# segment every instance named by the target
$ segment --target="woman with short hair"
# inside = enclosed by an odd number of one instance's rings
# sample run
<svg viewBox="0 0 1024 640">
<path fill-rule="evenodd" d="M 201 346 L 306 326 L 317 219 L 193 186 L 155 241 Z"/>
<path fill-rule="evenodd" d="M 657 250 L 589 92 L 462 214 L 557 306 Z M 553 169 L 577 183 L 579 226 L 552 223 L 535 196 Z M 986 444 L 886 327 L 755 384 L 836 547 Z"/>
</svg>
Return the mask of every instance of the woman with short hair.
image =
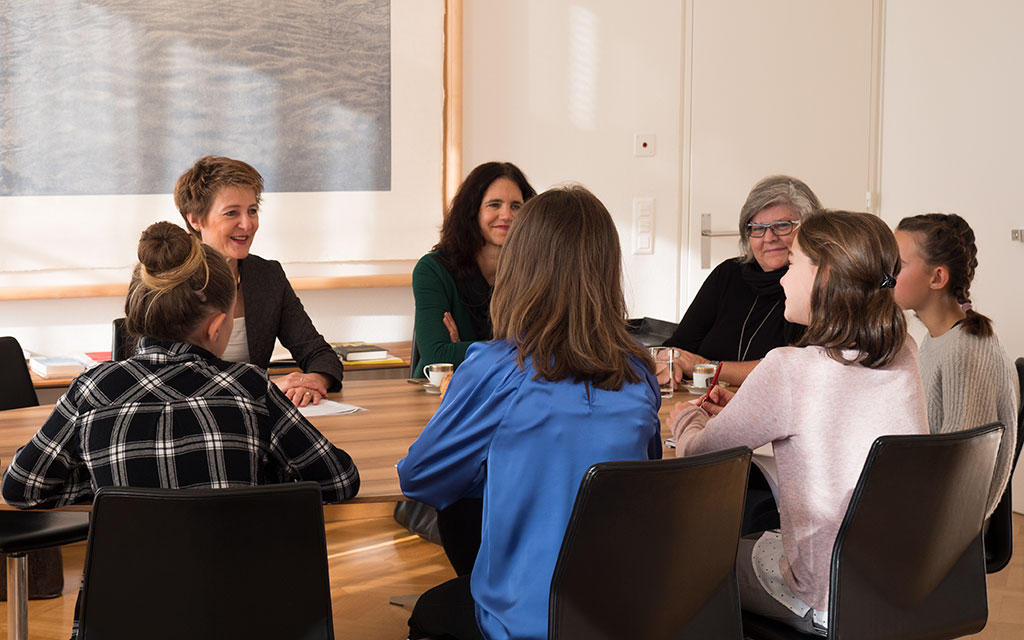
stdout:
<svg viewBox="0 0 1024 640">
<path fill-rule="evenodd" d="M 234 329 L 224 355 L 226 361 L 249 362 L 267 369 L 277 339 L 288 349 L 301 371 L 278 377 L 273 380 L 296 406 L 316 404 L 329 392 L 341 390 L 343 367 L 337 355 L 314 326 L 287 278 L 279 262 L 264 259 L 249 252 L 259 225 L 259 209 L 263 187 L 263 177 L 248 163 L 226 157 L 204 156 L 178 178 L 174 192 L 174 201 L 188 228 L 206 244 L 216 249 L 224 256 L 235 278 L 238 293 L 233 311 Z"/>
<path fill-rule="evenodd" d="M 426 592 L 417 603 L 410 620 L 411 637 L 500 638 L 547 638 L 548 597 L 554 566 L 582 476 L 591 465 L 603 461 L 660 458 L 659 389 L 648 353 L 626 332 L 626 308 L 621 285 L 621 257 L 617 230 L 608 212 L 594 194 L 579 186 L 553 189 L 530 200 L 515 219 L 499 261 L 491 306 L 495 340 L 470 345 L 465 362 L 454 374 L 440 408 L 398 466 L 403 492 L 411 498 L 442 508 L 469 494 L 483 494 L 482 542 L 471 572 Z"/>
<path fill-rule="evenodd" d="M 818 198 L 803 181 L 789 176 L 775 175 L 764 178 L 753 187 L 742 207 L 739 223 L 741 257 L 725 260 L 712 271 L 693 300 L 674 333 L 664 344 L 676 348 L 675 369 L 676 382 L 691 376 L 694 365 L 722 361 L 721 381 L 740 384 L 770 349 L 795 342 L 800 336 L 800 327 L 784 318 L 783 310 L 785 297 L 779 281 L 786 272 L 788 251 L 800 223 L 822 208 Z"/>
</svg>

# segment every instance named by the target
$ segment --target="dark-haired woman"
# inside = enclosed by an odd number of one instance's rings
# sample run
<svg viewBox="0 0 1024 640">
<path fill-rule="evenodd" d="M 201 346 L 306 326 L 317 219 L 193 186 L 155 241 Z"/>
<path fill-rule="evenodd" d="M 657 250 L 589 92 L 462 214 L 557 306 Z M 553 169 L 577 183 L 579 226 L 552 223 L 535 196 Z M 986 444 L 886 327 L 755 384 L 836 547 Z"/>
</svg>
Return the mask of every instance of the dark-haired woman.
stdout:
<svg viewBox="0 0 1024 640">
<path fill-rule="evenodd" d="M 600 461 L 659 458 L 661 453 L 658 418 L 660 395 L 649 355 L 626 331 L 618 232 L 601 201 L 580 186 L 550 190 L 528 201 L 517 216 L 499 261 L 492 307 L 495 341 L 472 345 L 462 366 L 455 373 L 440 407 L 398 467 L 404 494 L 439 508 L 479 491 L 484 495 L 482 542 L 471 575 L 464 575 L 428 591 L 419 600 L 410 619 L 411 637 L 500 638 L 547 638 L 548 595 L 555 562 L 581 478 L 588 467 Z"/>
<path fill-rule="evenodd" d="M 253 363 L 265 369 L 269 364 L 276 339 L 288 349 L 301 371 L 278 377 L 273 380 L 296 406 L 316 405 L 326 393 L 339 390 L 342 384 L 343 368 L 339 358 L 313 324 L 291 286 L 280 263 L 251 254 L 250 249 L 259 226 L 259 209 L 263 185 L 263 178 L 250 164 L 231 158 L 205 155 L 177 179 L 173 199 L 189 229 L 205 243 L 222 253 L 235 277 L 238 291 L 232 313 L 233 321 L 231 337 L 223 355 L 223 360 Z"/>
<path fill-rule="evenodd" d="M 929 426 L 933 433 L 944 433 L 971 428 L 997 421 L 1005 425 L 986 511 L 989 516 L 998 504 L 1010 478 L 1016 439 L 1018 382 L 1013 363 L 994 333 L 991 320 L 973 309 L 970 296 L 970 286 L 978 263 L 974 232 L 965 220 L 958 215 L 933 213 L 904 218 L 894 232 L 903 265 L 895 290 L 896 300 L 904 309 L 913 310 L 928 330 L 920 346 L 920 365 L 927 401 Z"/>
<path fill-rule="evenodd" d="M 780 529 L 741 539 L 736 565 L 743 608 L 782 621 L 808 633 L 826 634 L 831 556 L 835 539 L 870 447 L 878 435 L 928 433 L 924 396 L 914 342 L 907 336 L 905 315 L 894 300 L 892 288 L 900 271 L 899 251 L 892 234 L 880 218 L 866 213 L 824 212 L 803 221 L 791 246 L 789 270 L 783 278 L 786 320 L 808 326 L 797 345 L 772 349 L 734 394 L 719 387 L 712 389 L 709 404 L 679 403 L 670 418 L 679 456 L 744 445 L 753 449 L 772 442 L 778 471 Z"/>
<path fill-rule="evenodd" d="M 422 368 L 429 364 L 443 362 L 458 366 L 463 360 L 470 343 L 491 338 L 490 302 L 500 252 L 512 221 L 522 206 L 535 192 L 520 169 L 511 163 L 489 162 L 476 167 L 460 186 L 444 219 L 438 244 L 418 262 L 413 272 L 413 291 L 415 299 L 415 334 L 419 356 L 416 375 L 422 375 Z"/>
</svg>

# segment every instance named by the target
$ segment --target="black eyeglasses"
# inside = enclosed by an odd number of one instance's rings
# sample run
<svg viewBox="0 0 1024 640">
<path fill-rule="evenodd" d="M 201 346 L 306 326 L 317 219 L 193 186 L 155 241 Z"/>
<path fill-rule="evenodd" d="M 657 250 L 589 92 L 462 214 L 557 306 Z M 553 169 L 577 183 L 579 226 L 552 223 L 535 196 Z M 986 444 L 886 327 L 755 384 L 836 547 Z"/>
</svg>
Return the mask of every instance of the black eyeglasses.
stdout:
<svg viewBox="0 0 1024 640">
<path fill-rule="evenodd" d="M 781 220 L 767 224 L 755 223 L 748 223 L 747 226 L 749 237 L 759 238 L 764 236 L 767 231 L 771 228 L 772 233 L 777 237 L 785 236 L 790 234 L 799 226 L 800 221 Z"/>
</svg>

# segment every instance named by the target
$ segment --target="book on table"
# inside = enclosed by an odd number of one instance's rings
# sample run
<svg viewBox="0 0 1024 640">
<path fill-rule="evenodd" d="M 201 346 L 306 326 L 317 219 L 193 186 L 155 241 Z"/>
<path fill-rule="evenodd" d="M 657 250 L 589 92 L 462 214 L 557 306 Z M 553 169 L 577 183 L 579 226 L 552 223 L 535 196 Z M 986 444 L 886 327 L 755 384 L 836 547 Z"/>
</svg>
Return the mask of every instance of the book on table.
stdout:
<svg viewBox="0 0 1024 640">
<path fill-rule="evenodd" d="M 343 342 L 332 344 L 334 350 L 341 358 L 344 362 L 359 362 L 371 360 L 384 360 L 388 358 L 388 354 L 387 350 L 379 346 L 362 342 Z"/>
<path fill-rule="evenodd" d="M 57 357 L 33 356 L 29 358 L 29 366 L 32 371 L 43 377 L 66 376 L 75 376 L 85 371 L 86 367 L 84 363 L 78 359 L 70 357 Z"/>
</svg>

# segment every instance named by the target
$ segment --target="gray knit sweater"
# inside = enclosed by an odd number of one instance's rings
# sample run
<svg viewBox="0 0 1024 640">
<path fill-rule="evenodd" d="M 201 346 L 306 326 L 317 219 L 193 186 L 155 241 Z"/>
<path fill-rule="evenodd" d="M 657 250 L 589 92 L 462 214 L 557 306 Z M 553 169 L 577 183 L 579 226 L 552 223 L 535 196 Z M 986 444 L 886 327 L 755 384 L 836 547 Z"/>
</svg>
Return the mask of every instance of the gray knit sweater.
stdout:
<svg viewBox="0 0 1024 640">
<path fill-rule="evenodd" d="M 928 423 L 932 433 L 943 433 L 972 428 L 998 421 L 1006 426 L 998 452 L 993 481 L 989 493 L 986 514 L 991 515 L 1002 495 L 1009 480 L 1016 439 L 1018 382 L 1014 365 L 996 337 L 980 338 L 969 334 L 957 326 L 936 338 L 924 335 L 920 348 L 920 369 L 927 402 Z"/>
</svg>

